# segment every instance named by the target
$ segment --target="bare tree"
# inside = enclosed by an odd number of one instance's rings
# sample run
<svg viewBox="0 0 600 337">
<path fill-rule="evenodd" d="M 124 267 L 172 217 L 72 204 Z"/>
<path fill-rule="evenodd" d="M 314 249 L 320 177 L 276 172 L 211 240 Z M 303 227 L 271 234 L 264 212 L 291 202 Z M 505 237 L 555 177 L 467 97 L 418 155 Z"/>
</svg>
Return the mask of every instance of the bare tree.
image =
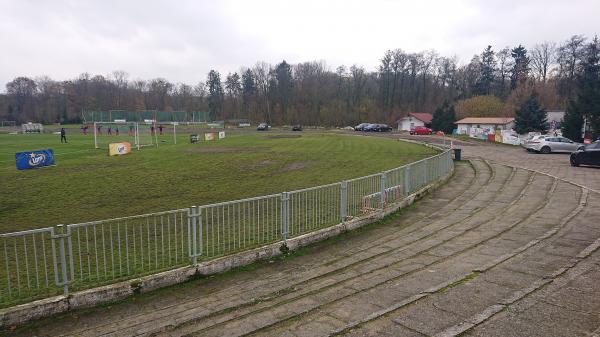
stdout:
<svg viewBox="0 0 600 337">
<path fill-rule="evenodd" d="M 531 52 L 531 65 L 534 72 L 534 77 L 538 80 L 544 83 L 547 81 L 547 77 L 556 58 L 556 43 L 546 41 L 535 45 Z"/>
<path fill-rule="evenodd" d="M 512 62 L 511 52 L 509 47 L 506 47 L 496 53 L 497 61 L 497 86 L 496 95 L 502 98 L 506 98 L 507 94 L 507 81 L 510 75 L 510 69 L 513 67 Z"/>
<path fill-rule="evenodd" d="M 557 53 L 559 88 L 559 93 L 564 97 L 571 97 L 573 94 L 575 79 L 578 65 L 583 57 L 583 50 L 585 39 L 585 37 L 578 35 L 574 35 L 557 48 Z"/>
<path fill-rule="evenodd" d="M 122 101 L 128 86 L 128 81 L 127 79 L 129 75 L 124 71 L 119 70 L 112 72 L 111 76 L 110 76 L 115 86 L 116 91 L 115 98 L 115 108 L 120 109 L 123 103 Z"/>
<path fill-rule="evenodd" d="M 262 118 L 269 123 L 271 119 L 270 106 L 269 93 L 269 89 L 270 75 L 272 68 L 268 63 L 264 62 L 258 62 L 252 69 L 257 87 L 258 90 L 259 100 L 261 102 L 263 115 L 256 117 Z"/>
</svg>

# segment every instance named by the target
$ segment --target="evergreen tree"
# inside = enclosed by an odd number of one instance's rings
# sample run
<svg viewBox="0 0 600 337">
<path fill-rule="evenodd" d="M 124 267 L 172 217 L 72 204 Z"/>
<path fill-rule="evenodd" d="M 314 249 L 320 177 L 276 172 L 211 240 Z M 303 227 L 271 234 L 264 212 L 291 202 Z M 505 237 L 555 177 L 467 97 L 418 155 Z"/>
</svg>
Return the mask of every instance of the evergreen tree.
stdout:
<svg viewBox="0 0 600 337">
<path fill-rule="evenodd" d="M 432 128 L 438 131 L 442 131 L 447 134 L 451 134 L 455 127 L 456 117 L 454 106 L 449 104 L 448 101 L 445 101 L 442 106 L 437 108 L 433 114 L 432 123 Z"/>
<path fill-rule="evenodd" d="M 511 89 L 515 89 L 519 83 L 524 82 L 526 79 L 530 70 L 529 65 L 530 60 L 527 54 L 527 50 L 521 45 L 512 49 L 511 54 L 513 61 L 513 67 L 511 71 Z"/>
<path fill-rule="evenodd" d="M 475 95 L 489 95 L 492 89 L 492 85 L 495 79 L 496 63 L 495 54 L 490 45 L 481 53 L 480 66 L 480 72 L 478 80 L 476 85 Z"/>
<path fill-rule="evenodd" d="M 561 128 L 563 136 L 577 142 L 582 142 L 582 129 L 584 122 L 583 116 L 572 108 L 572 105 L 570 105 L 566 112 L 561 124 Z"/>
<path fill-rule="evenodd" d="M 292 92 L 292 88 L 293 82 L 291 66 L 284 60 L 275 68 L 275 81 L 274 86 L 276 90 L 278 101 L 280 105 L 281 111 L 281 118 L 284 122 L 287 121 L 287 113 Z"/>
<path fill-rule="evenodd" d="M 247 115 L 249 114 L 250 106 L 253 101 L 257 91 L 256 83 L 254 75 L 250 69 L 248 69 L 243 73 L 242 78 L 243 108 L 243 112 Z"/>
<path fill-rule="evenodd" d="M 600 135 L 600 44 L 597 37 L 586 47 L 585 54 L 587 55 L 581 64 L 581 73 L 577 76 L 575 85 L 576 91 L 576 99 L 570 104 L 571 108 L 571 113 L 579 115 L 586 118 L 590 125 L 592 132 L 592 138 L 595 139 Z"/>
<path fill-rule="evenodd" d="M 211 69 L 208 75 L 207 84 L 209 93 L 208 98 L 209 112 L 212 120 L 216 120 L 218 116 L 222 116 L 223 109 L 224 93 L 220 78 L 219 72 Z"/>
<path fill-rule="evenodd" d="M 232 73 L 234 74 L 230 74 L 226 77 L 225 86 L 227 92 L 230 97 L 236 97 L 241 93 L 242 89 L 241 83 L 240 80 L 240 76 L 236 73 Z"/>
<path fill-rule="evenodd" d="M 523 103 L 516 113 L 515 124 L 515 131 L 520 134 L 523 134 L 529 132 L 540 132 L 544 133 L 548 131 L 547 113 L 540 105 L 536 93 L 532 93 L 524 104 Z"/>
</svg>

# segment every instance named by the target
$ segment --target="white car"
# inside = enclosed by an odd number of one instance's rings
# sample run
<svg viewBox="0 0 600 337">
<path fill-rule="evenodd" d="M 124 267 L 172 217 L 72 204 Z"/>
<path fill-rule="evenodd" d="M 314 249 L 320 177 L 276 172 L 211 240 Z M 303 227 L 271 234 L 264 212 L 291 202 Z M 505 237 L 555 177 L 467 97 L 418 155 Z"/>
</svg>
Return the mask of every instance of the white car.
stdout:
<svg viewBox="0 0 600 337">
<path fill-rule="evenodd" d="M 553 152 L 560 152 L 571 153 L 583 148 L 584 145 L 580 143 L 574 142 L 568 138 L 556 136 L 536 136 L 531 139 L 525 142 L 524 146 L 528 151 L 532 151 L 541 153 L 546 154 Z"/>
</svg>

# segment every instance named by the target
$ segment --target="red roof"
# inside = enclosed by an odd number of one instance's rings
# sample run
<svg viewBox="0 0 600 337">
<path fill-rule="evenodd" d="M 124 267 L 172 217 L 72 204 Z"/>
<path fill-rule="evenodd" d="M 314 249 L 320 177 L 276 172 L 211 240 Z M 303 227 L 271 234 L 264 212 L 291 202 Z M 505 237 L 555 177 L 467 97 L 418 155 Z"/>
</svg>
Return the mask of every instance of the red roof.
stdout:
<svg viewBox="0 0 600 337">
<path fill-rule="evenodd" d="M 420 112 L 410 112 L 409 115 L 427 124 L 431 123 L 432 119 L 432 114 L 428 113 Z"/>
</svg>

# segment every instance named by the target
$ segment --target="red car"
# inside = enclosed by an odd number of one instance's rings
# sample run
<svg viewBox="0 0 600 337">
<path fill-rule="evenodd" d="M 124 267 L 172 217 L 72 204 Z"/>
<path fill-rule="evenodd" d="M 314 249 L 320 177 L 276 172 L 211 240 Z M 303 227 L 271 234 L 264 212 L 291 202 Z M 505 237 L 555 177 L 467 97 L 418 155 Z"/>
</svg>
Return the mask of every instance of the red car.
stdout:
<svg viewBox="0 0 600 337">
<path fill-rule="evenodd" d="M 430 135 L 433 133 L 432 129 L 422 126 L 418 126 L 416 127 L 411 129 L 410 132 L 411 135 Z"/>
</svg>

